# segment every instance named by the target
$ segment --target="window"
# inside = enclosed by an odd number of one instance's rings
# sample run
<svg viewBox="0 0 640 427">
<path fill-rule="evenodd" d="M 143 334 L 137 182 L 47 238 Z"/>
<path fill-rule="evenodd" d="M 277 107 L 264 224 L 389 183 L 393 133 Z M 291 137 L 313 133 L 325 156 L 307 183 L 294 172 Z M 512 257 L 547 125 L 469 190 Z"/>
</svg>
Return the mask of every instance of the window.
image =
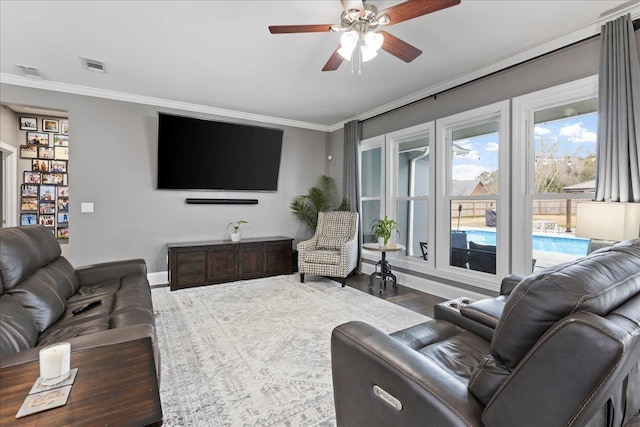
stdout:
<svg viewBox="0 0 640 427">
<path fill-rule="evenodd" d="M 514 200 L 520 201 L 514 205 L 514 234 L 522 237 L 515 253 L 520 255 L 514 259 L 514 272 L 527 275 L 533 270 L 569 261 L 586 255 L 589 240 L 576 238 L 574 234 L 576 219 L 576 201 L 580 199 L 591 199 L 595 190 L 595 177 L 597 133 L 597 76 L 551 88 L 514 99 L 514 131 L 516 138 L 524 142 L 514 150 L 514 161 L 525 165 L 520 174 L 514 174 Z"/>
<path fill-rule="evenodd" d="M 384 178 L 384 162 L 385 158 L 383 150 L 384 137 L 375 137 L 360 143 L 360 156 L 361 218 L 363 237 L 363 243 L 371 243 L 375 241 L 374 235 L 371 231 L 371 225 L 374 220 L 384 216 L 384 211 L 383 198 L 385 185 Z"/>
<path fill-rule="evenodd" d="M 441 199 L 444 203 L 438 229 L 439 253 L 444 255 L 438 261 L 439 268 L 453 270 L 465 274 L 473 272 L 502 276 L 508 272 L 509 250 L 508 230 L 509 222 L 508 195 L 501 191 L 501 186 L 508 186 L 508 144 L 502 143 L 508 140 L 508 101 L 506 101 L 437 120 L 438 135 L 444 143 L 445 150 L 440 161 L 446 165 L 445 187 Z"/>
</svg>

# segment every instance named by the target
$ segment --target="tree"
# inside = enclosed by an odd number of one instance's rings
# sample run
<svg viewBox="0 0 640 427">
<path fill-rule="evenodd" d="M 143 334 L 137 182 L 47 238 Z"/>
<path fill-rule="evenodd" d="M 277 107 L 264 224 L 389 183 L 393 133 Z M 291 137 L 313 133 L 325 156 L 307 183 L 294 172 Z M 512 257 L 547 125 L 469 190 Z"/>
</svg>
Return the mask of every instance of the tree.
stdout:
<svg viewBox="0 0 640 427">
<path fill-rule="evenodd" d="M 336 185 L 334 179 L 325 175 L 321 175 L 318 179 L 315 185 L 310 188 L 308 194 L 295 197 L 290 204 L 290 209 L 299 221 L 306 225 L 313 234 L 317 226 L 318 212 L 324 212 L 333 210 L 346 211 L 352 210 L 346 198 L 343 198 L 340 204 L 336 209 L 338 198 Z"/>
</svg>

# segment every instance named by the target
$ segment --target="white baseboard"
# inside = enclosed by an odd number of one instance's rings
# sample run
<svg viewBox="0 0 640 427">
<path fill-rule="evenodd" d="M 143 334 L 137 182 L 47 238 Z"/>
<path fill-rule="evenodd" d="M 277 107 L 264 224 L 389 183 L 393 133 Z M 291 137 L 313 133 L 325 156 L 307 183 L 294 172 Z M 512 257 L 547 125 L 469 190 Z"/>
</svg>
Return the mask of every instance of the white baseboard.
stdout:
<svg viewBox="0 0 640 427">
<path fill-rule="evenodd" d="M 405 286 L 449 300 L 461 297 L 468 297 L 474 299 L 485 299 L 491 296 L 448 285 L 431 280 L 395 271 L 392 273 L 396 276 L 399 283 Z M 374 270 L 375 266 L 367 263 L 362 263 L 362 272 L 366 274 L 371 274 Z"/>
<path fill-rule="evenodd" d="M 168 271 L 160 271 L 162 272 L 149 273 L 147 274 L 147 278 L 149 282 L 150 286 L 161 285 L 165 285 L 169 283 L 168 275 Z"/>
</svg>

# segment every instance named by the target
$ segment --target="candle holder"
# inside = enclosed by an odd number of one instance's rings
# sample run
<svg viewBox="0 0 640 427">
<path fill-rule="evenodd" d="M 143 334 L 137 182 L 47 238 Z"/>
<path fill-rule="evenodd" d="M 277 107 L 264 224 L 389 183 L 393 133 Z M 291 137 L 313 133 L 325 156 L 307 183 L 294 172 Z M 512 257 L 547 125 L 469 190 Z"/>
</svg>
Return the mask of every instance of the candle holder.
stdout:
<svg viewBox="0 0 640 427">
<path fill-rule="evenodd" d="M 62 382 L 69 378 L 70 372 L 70 353 L 71 345 L 67 342 L 63 342 L 47 346 L 43 348 L 39 351 L 40 377 L 42 385 L 49 386 L 57 384 Z"/>
</svg>

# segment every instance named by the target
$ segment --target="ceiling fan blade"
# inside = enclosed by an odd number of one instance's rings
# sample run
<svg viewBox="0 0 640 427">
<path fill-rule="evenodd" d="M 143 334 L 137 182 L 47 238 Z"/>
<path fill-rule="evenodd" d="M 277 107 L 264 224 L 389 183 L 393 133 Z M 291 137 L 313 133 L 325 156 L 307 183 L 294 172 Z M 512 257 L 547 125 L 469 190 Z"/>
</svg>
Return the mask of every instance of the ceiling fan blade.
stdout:
<svg viewBox="0 0 640 427">
<path fill-rule="evenodd" d="M 377 31 L 385 37 L 381 48 L 391 54 L 408 63 L 412 61 L 422 53 L 422 51 L 385 31 Z"/>
<path fill-rule="evenodd" d="M 293 25 L 271 26 L 268 27 L 270 32 L 273 34 L 298 33 L 319 32 L 330 32 L 331 30 L 332 24 L 315 24 L 313 25 Z"/>
<path fill-rule="evenodd" d="M 342 3 L 343 9 L 347 12 L 349 12 L 349 10 L 358 10 L 360 11 L 360 15 L 361 17 L 364 11 L 364 5 L 362 0 L 341 0 L 341 5 Z"/>
<path fill-rule="evenodd" d="M 391 25 L 441 10 L 459 4 L 462 0 L 409 0 L 379 12 L 377 16 L 379 18 L 386 14 L 390 17 L 390 22 L 386 25 Z"/>
<path fill-rule="evenodd" d="M 338 47 L 333 53 L 323 68 L 322 71 L 332 71 L 337 70 L 343 61 L 345 59 L 338 53 L 338 49 L 341 47 L 339 45 Z"/>
</svg>

